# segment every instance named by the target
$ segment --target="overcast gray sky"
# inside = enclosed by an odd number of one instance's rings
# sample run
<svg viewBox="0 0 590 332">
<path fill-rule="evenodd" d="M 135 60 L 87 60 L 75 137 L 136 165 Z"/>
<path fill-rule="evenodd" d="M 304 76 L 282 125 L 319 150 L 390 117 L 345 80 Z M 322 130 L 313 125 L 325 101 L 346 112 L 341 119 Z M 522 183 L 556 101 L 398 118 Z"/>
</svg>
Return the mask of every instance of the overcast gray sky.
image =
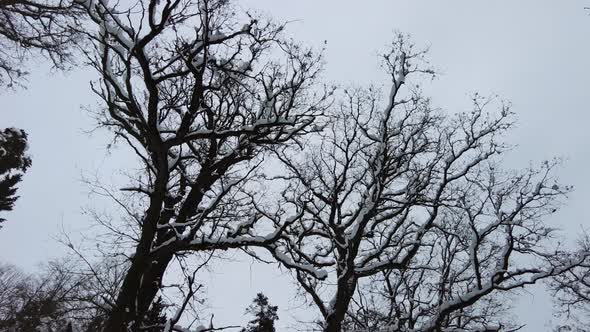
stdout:
<svg viewBox="0 0 590 332">
<path fill-rule="evenodd" d="M 347 84 L 387 83 L 379 69 L 377 55 L 388 43 L 396 30 L 410 34 L 417 45 L 430 47 L 430 61 L 441 74 L 437 79 L 424 85 L 435 105 L 452 112 L 469 109 L 469 93 L 498 94 L 512 103 L 519 120 L 518 126 L 507 140 L 519 146 L 505 161 L 509 167 L 527 167 L 530 161 L 538 161 L 556 156 L 567 158 L 561 172 L 562 182 L 576 186 L 565 208 L 550 221 L 561 227 L 569 238 L 573 238 L 583 225 L 590 226 L 590 212 L 584 207 L 590 199 L 590 151 L 588 147 L 590 140 L 588 103 L 590 83 L 590 17 L 584 9 L 590 1 L 574 0 L 504 0 L 488 1 L 466 0 L 431 1 L 371 0 L 359 1 L 345 0 L 241 0 L 242 8 L 255 8 L 280 19 L 293 21 L 288 29 L 295 39 L 318 46 L 327 40 L 327 80 Z M 0 232 L 0 261 L 9 261 L 29 270 L 49 258 L 63 254 L 66 250 L 53 239 L 62 227 L 74 235 L 88 226 L 88 219 L 81 214 L 81 207 L 94 204 L 80 180 L 82 174 L 102 173 L 106 182 L 115 181 L 119 170 L 130 166 L 130 159 L 119 149 L 107 154 L 108 134 L 100 131 L 90 135 L 83 132 L 92 129 L 92 120 L 79 106 L 95 103 L 87 82 L 94 77 L 92 72 L 76 69 L 67 74 L 51 74 L 44 64 L 33 67 L 28 89 L 0 95 L 0 127 L 14 126 L 25 129 L 30 134 L 30 152 L 34 162 L 20 189 L 21 198 Z M 240 324 L 243 312 L 257 291 L 262 290 L 280 307 L 281 331 L 294 324 L 296 317 L 306 318 L 316 314 L 303 308 L 295 308 L 300 302 L 291 300 L 295 286 L 273 266 L 259 266 L 244 262 L 217 264 L 212 275 L 205 277 L 211 308 L 218 322 Z M 544 331 L 552 315 L 548 295 L 537 289 L 519 303 L 515 312 L 527 326 L 523 331 Z"/>
</svg>

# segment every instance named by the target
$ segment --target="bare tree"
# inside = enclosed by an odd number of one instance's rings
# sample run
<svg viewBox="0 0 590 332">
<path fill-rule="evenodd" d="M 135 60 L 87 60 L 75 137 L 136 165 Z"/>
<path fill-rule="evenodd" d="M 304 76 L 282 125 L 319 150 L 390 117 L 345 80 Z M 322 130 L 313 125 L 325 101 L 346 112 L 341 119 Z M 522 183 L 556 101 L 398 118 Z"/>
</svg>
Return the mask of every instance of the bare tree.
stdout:
<svg viewBox="0 0 590 332">
<path fill-rule="evenodd" d="M 71 326 L 69 313 L 72 308 L 71 297 L 78 293 L 77 289 L 81 284 L 82 279 L 78 278 L 74 275 L 67 273 L 62 262 L 53 261 L 37 275 L 28 275 L 20 271 L 16 267 L 9 265 L 0 265 L 0 331 L 65 331 L 67 326 Z M 81 310 L 80 307 L 74 310 Z"/>
<path fill-rule="evenodd" d="M 570 270 L 551 279 L 548 284 L 551 291 L 556 301 L 558 318 L 562 318 L 564 321 L 556 326 L 556 331 L 575 331 L 580 332 L 587 331 L 588 326 L 590 326 L 590 320 L 587 319 L 590 317 L 590 262 L 587 261 L 582 264 Z M 579 242 L 579 248 L 586 251 L 590 250 L 590 239 L 586 233 Z"/>
<path fill-rule="evenodd" d="M 52 260 L 34 273 L 28 274 L 11 265 L 0 264 L 0 331 L 70 331 L 66 328 L 74 328 L 81 331 L 99 331 L 111 308 L 122 280 L 125 264 L 112 259 L 107 259 L 90 266 L 83 260 L 71 256 L 66 259 Z M 164 313 L 165 309 L 161 307 L 151 308 L 149 313 L 152 321 Z"/>
<path fill-rule="evenodd" d="M 76 256 L 69 256 L 70 264 L 59 264 L 53 269 L 58 269 L 60 273 L 71 278 L 73 286 L 63 304 L 64 310 L 64 315 L 71 321 L 75 322 L 74 326 L 83 331 L 100 331 L 108 317 L 115 301 L 121 284 L 128 266 L 128 262 L 122 259 L 104 258 L 100 261 L 91 263 L 77 253 Z"/>
<path fill-rule="evenodd" d="M 2 264 L 0 267 L 0 316 L 3 320 L 10 315 L 11 307 L 13 299 L 13 293 L 17 287 L 18 283 L 24 279 L 23 273 L 16 268 L 15 266 L 6 264 Z"/>
<path fill-rule="evenodd" d="M 10 87 L 21 83 L 22 77 L 28 72 L 24 67 L 23 61 L 35 56 L 43 55 L 49 58 L 56 67 L 63 68 L 64 63 L 71 59 L 72 44 L 76 38 L 76 33 L 69 26 L 78 24 L 81 12 L 72 1 L 65 0 L 0 0 L 0 84 Z"/>
<path fill-rule="evenodd" d="M 341 331 L 359 283 L 368 278 L 382 276 L 392 312 L 386 313 L 387 325 L 395 331 L 490 330 L 487 319 L 478 319 L 482 314 L 464 315 L 492 294 L 521 287 L 569 270 L 584 258 L 575 256 L 565 262 L 560 262 L 553 248 L 546 248 L 554 231 L 541 222 L 542 217 L 552 213 L 569 188 L 557 184 L 552 175 L 553 161 L 521 172 L 503 172 L 498 165 L 499 157 L 508 148 L 497 140 L 513 125 L 508 105 L 502 104 L 498 112 L 488 114 L 490 100 L 475 96 L 473 112 L 448 116 L 432 108 L 428 100 L 410 80 L 421 75 L 431 76 L 422 51 L 417 51 L 404 36 L 397 36 L 389 53 L 384 55 L 384 67 L 393 82 L 382 106 L 377 88 L 344 90 L 343 101 L 322 133 L 318 133 L 316 142 L 300 154 L 288 149 L 277 149 L 276 155 L 284 164 L 286 173 L 275 178 L 286 181 L 281 208 L 300 212 L 287 228 L 289 236 L 283 236 L 280 242 L 284 255 L 275 255 L 293 270 L 298 282 L 322 314 L 324 331 Z M 259 205 L 259 213 L 278 223 L 277 214 Z M 322 268 L 325 274 L 312 273 L 304 266 Z"/>
<path fill-rule="evenodd" d="M 95 33 L 86 32 L 93 42 L 94 48 L 85 52 L 102 79 L 91 86 L 105 106 L 96 113 L 100 124 L 111 129 L 117 138 L 126 142 L 137 155 L 141 168 L 133 184 L 124 189 L 142 199 L 138 210 L 129 212 L 137 226 L 136 246 L 131 254 L 131 262 L 105 327 L 106 331 L 140 330 L 142 319 L 162 286 L 162 278 L 174 257 L 189 252 L 271 245 L 278 238 L 291 219 L 271 223 L 252 212 L 250 202 L 252 195 L 243 188 L 263 163 L 268 147 L 290 141 L 317 129 L 311 124 L 323 111 L 328 92 L 315 88 L 321 65 L 320 55 L 283 39 L 281 32 L 285 26 L 237 15 L 229 0 L 201 0 L 141 1 L 129 7 L 109 4 L 102 0 L 79 1 L 98 28 Z"/>
</svg>

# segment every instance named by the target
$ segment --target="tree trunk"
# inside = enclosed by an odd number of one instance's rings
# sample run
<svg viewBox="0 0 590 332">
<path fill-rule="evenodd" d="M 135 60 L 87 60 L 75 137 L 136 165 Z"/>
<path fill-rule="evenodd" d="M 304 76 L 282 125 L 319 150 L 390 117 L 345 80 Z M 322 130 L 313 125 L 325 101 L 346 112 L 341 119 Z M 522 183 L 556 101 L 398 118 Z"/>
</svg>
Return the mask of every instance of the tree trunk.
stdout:
<svg viewBox="0 0 590 332">
<path fill-rule="evenodd" d="M 119 292 L 116 302 L 116 306 L 110 314 L 103 330 L 105 332 L 127 332 L 130 327 L 133 332 L 140 331 L 143 318 L 161 287 L 162 279 L 167 267 L 174 255 L 175 249 L 169 245 L 159 249 L 156 253 L 151 253 L 152 243 L 164 243 L 171 236 L 165 232 L 158 232 L 157 224 L 167 224 L 173 214 L 161 213 L 162 207 L 172 207 L 175 203 L 166 200 L 166 194 L 168 178 L 166 171 L 162 170 L 162 176 L 158 177 L 155 187 L 159 189 L 152 195 L 141 237 L 134 257 Z M 220 176 L 213 177 L 210 170 L 201 170 L 195 184 L 190 191 L 177 217 L 177 222 L 184 223 L 188 216 L 192 215 L 194 211 L 203 198 L 204 194 Z M 224 168 L 218 168 L 219 174 L 223 174 L 229 165 Z M 167 158 L 159 162 L 167 167 Z"/>
<path fill-rule="evenodd" d="M 346 276 L 348 277 L 339 278 L 337 287 L 336 300 L 330 309 L 331 313 L 326 318 L 326 324 L 323 332 L 342 332 L 342 324 L 344 320 L 351 300 L 356 289 L 357 281 L 355 277 L 351 276 Z"/>
<path fill-rule="evenodd" d="M 324 332 L 341 332 L 342 330 L 342 323 L 344 316 L 340 319 L 335 317 L 335 315 L 331 315 L 327 320 L 326 325 Z"/>
<path fill-rule="evenodd" d="M 103 329 L 104 332 L 128 332 L 130 326 L 132 331 L 139 331 L 142 323 L 144 314 L 148 311 L 151 304 L 155 298 L 161 285 L 162 279 L 168 265 L 172 259 L 173 255 L 169 253 L 165 253 L 154 257 L 147 256 L 146 258 L 134 259 L 131 266 L 126 275 L 116 301 L 116 306 L 110 314 Z"/>
</svg>

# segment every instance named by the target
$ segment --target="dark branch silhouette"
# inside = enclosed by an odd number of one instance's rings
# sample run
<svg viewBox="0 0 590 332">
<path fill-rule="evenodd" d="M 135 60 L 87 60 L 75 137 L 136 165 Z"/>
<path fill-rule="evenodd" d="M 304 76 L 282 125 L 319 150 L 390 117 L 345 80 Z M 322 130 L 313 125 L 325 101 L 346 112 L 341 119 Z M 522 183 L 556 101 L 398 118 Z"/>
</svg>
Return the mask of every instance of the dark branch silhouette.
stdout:
<svg viewBox="0 0 590 332">
<path fill-rule="evenodd" d="M 40 56 L 44 56 L 51 60 L 55 67 L 61 68 L 72 59 L 72 47 L 78 35 L 70 26 L 79 24 L 81 11 L 73 2 L 66 0 L 0 0 L 0 86 L 9 86 L 20 85 L 27 72 L 26 67 L 26 60 Z"/>
<path fill-rule="evenodd" d="M 97 28 L 94 32 L 85 32 L 95 47 L 85 53 L 101 78 L 91 86 L 105 107 L 96 112 L 99 124 L 110 129 L 135 152 L 142 167 L 135 182 L 123 190 L 139 195 L 141 210 L 130 212 L 136 222 L 137 241 L 134 245 L 130 266 L 106 325 L 105 331 L 142 330 L 142 318 L 161 288 L 164 274 L 176 255 L 192 252 L 260 246 L 274 251 L 272 246 L 290 221 L 262 222 L 249 203 L 253 194 L 244 186 L 254 178 L 270 147 L 292 141 L 318 129 L 311 125 L 323 112 L 329 92 L 316 85 L 321 66 L 321 56 L 281 37 L 284 26 L 252 17 L 238 17 L 228 1 L 215 0 L 193 1 L 181 0 L 140 2 L 132 7 L 115 6 L 101 0 L 79 1 Z"/>
</svg>

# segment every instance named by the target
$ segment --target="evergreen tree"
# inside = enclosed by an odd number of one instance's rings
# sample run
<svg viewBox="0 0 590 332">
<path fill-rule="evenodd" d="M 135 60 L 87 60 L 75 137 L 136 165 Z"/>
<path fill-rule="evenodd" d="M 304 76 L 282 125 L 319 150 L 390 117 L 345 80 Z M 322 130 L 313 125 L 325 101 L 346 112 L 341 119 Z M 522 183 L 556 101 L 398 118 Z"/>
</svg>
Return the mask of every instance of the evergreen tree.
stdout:
<svg viewBox="0 0 590 332">
<path fill-rule="evenodd" d="M 262 293 L 258 293 L 253 302 L 246 310 L 246 313 L 251 314 L 255 316 L 255 318 L 249 322 L 247 328 L 243 329 L 242 328 L 242 332 L 275 332 L 274 322 L 278 319 L 277 311 L 279 307 L 270 305 L 267 297 Z"/>
<path fill-rule="evenodd" d="M 27 147 L 27 135 L 23 130 L 12 128 L 7 128 L 0 132 L 0 211 L 11 211 L 17 198 L 16 193 L 17 189 L 16 186 L 22 179 L 22 175 L 31 165 L 31 159 L 25 154 Z M 0 224 L 6 219 L 0 218 Z"/>
</svg>

